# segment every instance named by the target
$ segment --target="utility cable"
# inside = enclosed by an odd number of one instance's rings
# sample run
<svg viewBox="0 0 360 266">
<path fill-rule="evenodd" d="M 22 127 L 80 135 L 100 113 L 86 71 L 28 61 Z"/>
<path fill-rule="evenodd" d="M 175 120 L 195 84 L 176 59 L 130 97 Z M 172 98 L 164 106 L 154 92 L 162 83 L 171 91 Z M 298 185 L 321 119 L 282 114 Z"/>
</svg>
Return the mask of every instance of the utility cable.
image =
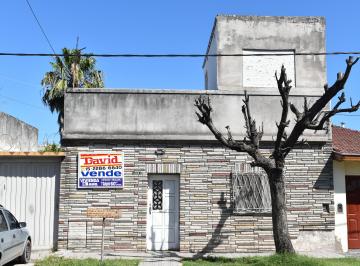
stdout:
<svg viewBox="0 0 360 266">
<path fill-rule="evenodd" d="M 0 99 L 3 98 L 7 100 L 9 100 L 17 103 L 23 105 L 25 105 L 29 107 L 35 108 L 40 110 L 44 110 L 44 108 L 42 108 L 39 106 L 27 103 L 27 102 L 17 100 L 17 99 L 10 97 L 0 94 Z"/>
<path fill-rule="evenodd" d="M 55 58 L 57 57 L 55 50 L 52 45 L 45 31 L 36 15 L 29 1 L 30 0 L 25 0 L 27 3 L 33 16 L 35 19 L 39 27 L 45 38 L 53 53 L 48 55 L 51 56 Z M 67 71 L 69 75 L 71 75 L 71 71 L 69 69 L 66 65 L 65 62 L 62 62 L 64 66 L 66 71 Z M 60 56 L 63 57 L 64 55 Z"/>
<path fill-rule="evenodd" d="M 31 11 L 31 12 L 35 19 L 38 25 L 46 40 L 48 44 L 53 52 L 53 55 L 52 56 L 56 54 L 55 50 L 52 45 L 46 33 L 45 32 L 45 31 L 36 15 L 29 1 L 27 0 L 26 1 L 27 3 Z"/>
<path fill-rule="evenodd" d="M 359 117 L 360 115 L 358 115 L 352 114 L 354 115 L 348 114 L 349 115 L 345 114 L 335 114 L 335 116 L 342 116 L 355 117 Z"/>
<path fill-rule="evenodd" d="M 291 55 L 296 56 L 321 55 L 329 55 L 333 56 L 340 55 L 360 55 L 360 51 L 340 51 L 336 52 L 309 52 L 287 53 L 283 53 L 279 54 L 275 53 L 262 53 L 242 54 L 238 53 L 232 54 L 120 54 L 92 53 L 84 53 L 80 56 L 87 57 L 140 57 L 144 58 L 149 57 L 169 58 L 180 57 L 245 57 L 254 56 L 258 57 L 263 56 L 287 56 Z M 0 56 L 12 56 L 35 57 L 44 57 L 53 56 L 64 57 L 65 55 L 61 53 L 32 53 L 4 52 L 0 52 Z M 74 54 L 69 54 L 68 57 L 75 56 L 79 56 Z"/>
</svg>

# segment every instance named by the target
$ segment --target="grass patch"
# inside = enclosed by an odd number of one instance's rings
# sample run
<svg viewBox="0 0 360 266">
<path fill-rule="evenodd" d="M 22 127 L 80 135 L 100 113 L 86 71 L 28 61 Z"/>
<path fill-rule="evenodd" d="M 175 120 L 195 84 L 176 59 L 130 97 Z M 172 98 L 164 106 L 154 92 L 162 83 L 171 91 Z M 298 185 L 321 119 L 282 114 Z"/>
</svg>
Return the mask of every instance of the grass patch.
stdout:
<svg viewBox="0 0 360 266">
<path fill-rule="evenodd" d="M 100 260 L 94 259 L 70 259 L 61 257 L 51 256 L 41 260 L 37 260 L 35 263 L 36 266 L 111 266 L 136 266 L 139 264 L 139 260 L 119 259 L 110 259 L 104 260 L 101 264 Z"/>
<path fill-rule="evenodd" d="M 271 256 L 265 256 L 245 257 L 233 259 L 220 257 L 213 257 L 198 259 L 183 259 L 183 266 L 211 266 L 215 265 L 220 266 L 246 266 L 250 265 L 259 266 L 277 266 L 282 265 L 290 266 L 294 265 L 299 266 L 351 266 L 360 265 L 360 259 L 354 258 L 338 258 L 334 259 L 320 258 L 306 257 L 308 256 L 292 255 L 288 254 L 284 255 L 280 255 L 276 254 Z"/>
</svg>

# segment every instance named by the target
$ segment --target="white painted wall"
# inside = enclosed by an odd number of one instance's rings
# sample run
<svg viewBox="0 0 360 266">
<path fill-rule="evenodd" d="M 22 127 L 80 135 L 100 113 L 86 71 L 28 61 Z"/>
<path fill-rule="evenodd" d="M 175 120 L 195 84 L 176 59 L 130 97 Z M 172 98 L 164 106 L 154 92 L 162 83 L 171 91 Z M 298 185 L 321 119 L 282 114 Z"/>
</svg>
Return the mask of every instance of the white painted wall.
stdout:
<svg viewBox="0 0 360 266">
<path fill-rule="evenodd" d="M 348 251 L 347 228 L 347 224 L 346 201 L 346 197 L 345 174 L 345 162 L 340 162 L 334 161 L 333 164 L 334 187 L 335 221 L 335 237 L 337 242 L 340 242 L 342 250 L 346 253 Z M 338 204 L 343 204 L 343 214 L 338 213 L 337 208 Z"/>
<path fill-rule="evenodd" d="M 334 188 L 334 193 L 335 215 L 335 237 L 344 252 L 348 252 L 347 220 L 346 203 L 346 194 L 345 175 L 360 175 L 360 162 L 340 162 L 334 161 L 333 164 Z M 338 204 L 343 204 L 343 213 L 338 213 L 337 208 Z"/>
<path fill-rule="evenodd" d="M 275 70 L 279 78 L 282 64 L 286 68 L 287 78 L 292 80 L 291 86 L 295 87 L 295 58 L 293 50 L 284 51 L 262 50 L 243 50 L 243 55 L 262 54 L 273 54 L 275 55 L 253 56 L 243 56 L 243 87 L 261 87 L 272 88 L 277 87 L 276 81 L 274 77 Z M 280 55 L 285 54 L 287 55 Z"/>
</svg>

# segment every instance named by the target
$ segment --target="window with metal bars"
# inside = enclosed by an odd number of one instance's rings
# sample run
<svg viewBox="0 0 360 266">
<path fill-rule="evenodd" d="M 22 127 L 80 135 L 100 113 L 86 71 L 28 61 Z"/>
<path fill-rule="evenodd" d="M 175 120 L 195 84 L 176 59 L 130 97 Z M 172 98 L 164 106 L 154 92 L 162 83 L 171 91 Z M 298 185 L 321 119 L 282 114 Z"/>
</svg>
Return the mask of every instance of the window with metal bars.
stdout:
<svg viewBox="0 0 360 266">
<path fill-rule="evenodd" d="M 267 177 L 265 173 L 260 170 L 257 169 L 249 171 L 235 171 L 232 175 L 232 199 L 233 203 L 234 213 L 244 214 L 251 213 L 271 213 L 271 198 L 269 185 Z"/>
<path fill-rule="evenodd" d="M 162 210 L 163 196 L 163 181 L 161 180 L 153 180 L 153 192 L 152 199 L 153 203 L 152 205 L 153 210 Z"/>
</svg>

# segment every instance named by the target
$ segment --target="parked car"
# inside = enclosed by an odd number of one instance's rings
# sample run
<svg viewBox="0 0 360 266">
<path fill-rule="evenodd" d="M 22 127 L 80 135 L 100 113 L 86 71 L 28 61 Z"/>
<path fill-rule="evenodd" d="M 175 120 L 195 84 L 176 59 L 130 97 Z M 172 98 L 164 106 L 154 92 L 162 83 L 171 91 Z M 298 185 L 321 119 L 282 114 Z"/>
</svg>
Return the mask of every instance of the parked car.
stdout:
<svg viewBox="0 0 360 266">
<path fill-rule="evenodd" d="M 3 265 L 18 258 L 19 263 L 27 263 L 30 261 L 31 251 L 31 238 L 27 229 L 25 222 L 18 222 L 16 218 L 6 209 L 0 205 L 0 265 Z"/>
</svg>

